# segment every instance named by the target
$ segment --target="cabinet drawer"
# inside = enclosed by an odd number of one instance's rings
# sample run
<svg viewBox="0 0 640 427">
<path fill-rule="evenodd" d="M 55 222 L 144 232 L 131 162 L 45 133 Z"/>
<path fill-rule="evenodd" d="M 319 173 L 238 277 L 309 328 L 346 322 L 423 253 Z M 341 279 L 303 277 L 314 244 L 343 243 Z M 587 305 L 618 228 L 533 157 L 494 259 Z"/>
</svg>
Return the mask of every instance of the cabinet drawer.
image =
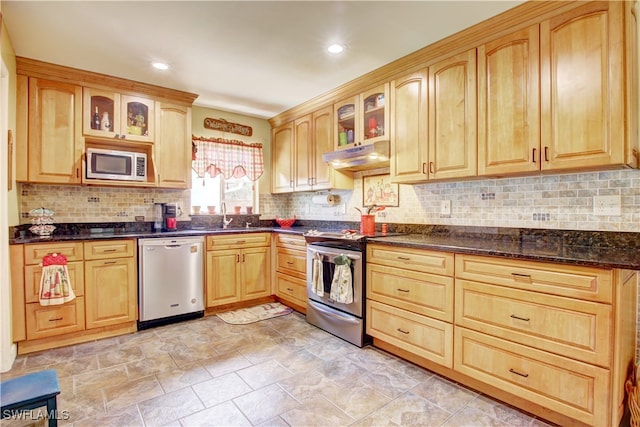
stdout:
<svg viewBox="0 0 640 427">
<path fill-rule="evenodd" d="M 436 274 L 452 276 L 454 272 L 454 255 L 446 252 L 432 251 L 417 249 L 396 247 L 384 245 L 367 244 L 367 262 L 394 267 L 431 273 Z"/>
<path fill-rule="evenodd" d="M 599 426 L 609 425 L 606 415 L 610 412 L 609 403 L 609 371 L 604 369 L 542 351 L 534 349 L 462 328 L 455 327 L 455 370 L 474 378 L 568 416 L 590 425 Z"/>
<path fill-rule="evenodd" d="M 512 260 L 495 257 L 487 257 L 468 255 L 456 255 L 456 277 L 481 282 L 488 283 L 570 297 L 610 303 L 612 299 L 612 271 L 598 268 L 519 260 Z"/>
<path fill-rule="evenodd" d="M 453 278 L 378 265 L 369 263 L 367 267 L 367 298 L 420 314 L 425 315 L 449 322 L 453 322 L 453 301 L 454 295 Z"/>
<path fill-rule="evenodd" d="M 608 366 L 611 362 L 612 307 L 607 304 L 598 303 L 472 282 L 456 279 L 456 324 L 492 335 L 551 352 L 602 366 Z"/>
<path fill-rule="evenodd" d="M 285 234 L 277 233 L 276 236 L 276 245 L 293 249 L 306 249 L 306 242 L 303 236 Z"/>
<path fill-rule="evenodd" d="M 42 306 L 38 303 L 31 303 L 26 305 L 27 339 L 36 339 L 66 334 L 72 332 L 80 331 L 85 329 L 84 306 L 84 297 L 78 297 L 73 300 L 62 305 L 46 306 Z"/>
<path fill-rule="evenodd" d="M 237 234 L 230 234 L 207 236 L 207 250 L 234 248 L 238 247 L 242 248 L 260 246 L 269 246 L 270 242 L 270 233 L 239 233 Z"/>
<path fill-rule="evenodd" d="M 107 259 L 125 257 L 133 257 L 135 253 L 135 249 L 136 245 L 134 240 L 110 240 L 106 241 L 92 241 L 84 243 L 85 255 L 85 259 L 89 260 L 100 259 Z"/>
<path fill-rule="evenodd" d="M 367 304 L 367 321 L 366 332 L 373 337 L 377 338 L 429 360 L 452 369 L 453 361 L 453 326 L 447 323 L 369 300 Z"/>
<path fill-rule="evenodd" d="M 276 273 L 276 288 L 277 296 L 287 299 L 292 299 L 300 305 L 306 307 L 307 296 L 306 285 L 306 281 L 301 279 L 294 278 L 281 273 Z"/>
<path fill-rule="evenodd" d="M 42 262 L 43 257 L 48 254 L 56 253 L 65 255 L 68 261 L 83 261 L 83 246 L 82 242 L 57 242 L 55 243 L 27 244 L 24 245 L 25 259 L 25 264 L 28 265 L 38 264 Z"/>
<path fill-rule="evenodd" d="M 306 252 L 298 250 L 295 250 L 278 247 L 277 250 L 277 270 L 285 273 L 294 275 L 302 279 L 306 279 Z"/>
<path fill-rule="evenodd" d="M 42 267 L 38 265 L 29 265 L 24 267 L 25 275 L 25 297 L 27 303 L 39 303 L 40 284 L 42 275 Z M 69 280 L 76 296 L 84 295 L 84 266 L 83 262 L 68 262 L 67 267 L 69 276 Z"/>
</svg>

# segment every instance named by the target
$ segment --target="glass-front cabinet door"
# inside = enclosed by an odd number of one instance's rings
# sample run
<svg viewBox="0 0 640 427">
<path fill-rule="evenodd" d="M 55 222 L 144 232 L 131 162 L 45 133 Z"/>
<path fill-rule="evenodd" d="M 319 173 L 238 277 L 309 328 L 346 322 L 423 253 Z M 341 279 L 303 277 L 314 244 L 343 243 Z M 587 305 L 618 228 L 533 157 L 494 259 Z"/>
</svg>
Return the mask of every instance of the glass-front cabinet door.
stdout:
<svg viewBox="0 0 640 427">
<path fill-rule="evenodd" d="M 350 148 L 360 144 L 362 140 L 358 139 L 360 123 L 359 115 L 360 111 L 359 96 L 356 95 L 341 101 L 334 104 L 335 129 L 334 134 L 336 150 Z"/>
<path fill-rule="evenodd" d="M 389 96 L 389 83 L 385 84 L 365 92 L 360 96 L 362 107 L 362 112 L 360 128 L 361 132 L 358 137 L 362 144 L 369 144 L 381 140 L 388 140 L 389 109 L 387 103 Z"/>
<path fill-rule="evenodd" d="M 154 122 L 155 118 L 154 101 L 146 98 L 136 97 L 98 89 L 84 87 L 83 92 L 83 134 L 92 136 L 144 142 L 154 142 Z"/>
<path fill-rule="evenodd" d="M 83 92 L 83 134 L 88 135 L 110 138 L 114 138 L 119 128 L 118 117 L 120 113 L 120 95 L 114 92 L 84 87 Z"/>
<path fill-rule="evenodd" d="M 154 101 L 145 98 L 122 95 L 121 110 L 121 125 L 120 134 L 125 136 L 127 140 L 150 142 L 154 141 L 154 120 L 155 116 L 154 107 Z"/>
</svg>

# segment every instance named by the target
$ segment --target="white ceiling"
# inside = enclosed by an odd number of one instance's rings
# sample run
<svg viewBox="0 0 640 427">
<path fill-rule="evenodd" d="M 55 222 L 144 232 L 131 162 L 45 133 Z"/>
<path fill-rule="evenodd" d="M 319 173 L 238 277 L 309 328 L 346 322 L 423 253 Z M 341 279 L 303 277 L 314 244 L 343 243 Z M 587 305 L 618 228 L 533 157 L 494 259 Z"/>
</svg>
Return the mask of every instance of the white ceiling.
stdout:
<svg viewBox="0 0 640 427">
<path fill-rule="evenodd" d="M 16 55 L 199 94 L 197 105 L 265 118 L 269 118 L 447 36 L 517 5 L 523 1 L 182 1 L 1 1 L 1 9 Z M 326 46 L 333 41 L 345 42 L 347 49 L 339 56 L 326 53 Z M 172 68 L 168 72 L 151 69 L 150 63 L 157 60 L 168 62 Z"/>
</svg>

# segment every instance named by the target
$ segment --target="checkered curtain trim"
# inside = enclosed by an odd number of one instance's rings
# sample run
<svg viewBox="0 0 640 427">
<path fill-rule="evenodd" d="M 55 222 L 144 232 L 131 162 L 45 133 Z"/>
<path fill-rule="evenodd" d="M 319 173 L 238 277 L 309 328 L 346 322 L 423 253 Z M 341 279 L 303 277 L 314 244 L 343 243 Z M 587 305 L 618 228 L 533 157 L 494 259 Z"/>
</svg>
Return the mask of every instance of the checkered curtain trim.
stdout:
<svg viewBox="0 0 640 427">
<path fill-rule="evenodd" d="M 221 173 L 227 179 L 232 177 L 236 178 L 240 178 L 246 175 L 250 180 L 254 181 L 258 180 L 264 171 L 264 165 L 262 149 L 262 144 L 258 143 L 254 143 L 248 144 L 241 141 L 232 140 L 228 140 L 220 138 L 209 138 L 193 137 L 192 141 L 196 152 L 192 162 L 192 166 L 198 177 L 204 177 L 205 172 L 209 172 L 210 176 L 214 177 Z"/>
</svg>

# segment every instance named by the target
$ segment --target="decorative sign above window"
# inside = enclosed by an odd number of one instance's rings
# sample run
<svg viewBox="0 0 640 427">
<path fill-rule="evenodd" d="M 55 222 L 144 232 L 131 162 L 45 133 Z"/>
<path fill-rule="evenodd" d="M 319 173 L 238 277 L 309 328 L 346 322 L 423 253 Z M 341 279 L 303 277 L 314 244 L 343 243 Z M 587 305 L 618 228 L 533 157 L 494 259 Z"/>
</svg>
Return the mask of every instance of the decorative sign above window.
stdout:
<svg viewBox="0 0 640 427">
<path fill-rule="evenodd" d="M 247 136 L 252 136 L 252 127 L 240 124 L 228 122 L 227 120 L 222 119 L 204 118 L 204 128 L 214 130 L 242 135 Z"/>
</svg>

